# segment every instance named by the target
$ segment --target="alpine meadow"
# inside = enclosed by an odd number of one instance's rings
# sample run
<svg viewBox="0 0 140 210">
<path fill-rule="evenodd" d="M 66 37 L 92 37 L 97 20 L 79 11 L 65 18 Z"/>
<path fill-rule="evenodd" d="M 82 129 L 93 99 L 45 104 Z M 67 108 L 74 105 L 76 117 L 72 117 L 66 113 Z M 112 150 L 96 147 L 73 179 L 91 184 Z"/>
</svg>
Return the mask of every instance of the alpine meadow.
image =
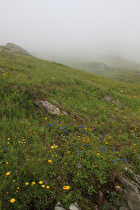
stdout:
<svg viewBox="0 0 140 210">
<path fill-rule="evenodd" d="M 40 59 L 25 53 L 19 48 L 19 52 L 15 52 L 4 46 L 0 46 L 0 53 L 0 148 L 0 205 L 2 210 L 31 209 L 37 210 L 42 209 L 70 209 L 70 205 L 76 203 L 78 209 L 88 210 L 93 209 L 110 209 L 107 204 L 118 210 L 122 205 L 129 209 L 130 205 L 125 194 L 125 184 L 120 180 L 128 178 L 130 182 L 140 184 L 140 81 L 140 71 L 135 72 L 130 70 L 122 69 L 117 70 L 122 73 L 121 76 L 104 77 L 96 74 L 71 68 L 62 64 Z M 56 114 L 37 103 L 43 103 L 47 101 L 51 106 L 56 107 Z M 62 207 L 55 207 L 59 201 Z M 108 75 L 116 75 L 116 72 L 112 73 Z M 131 78 L 129 82 L 128 74 Z"/>
</svg>

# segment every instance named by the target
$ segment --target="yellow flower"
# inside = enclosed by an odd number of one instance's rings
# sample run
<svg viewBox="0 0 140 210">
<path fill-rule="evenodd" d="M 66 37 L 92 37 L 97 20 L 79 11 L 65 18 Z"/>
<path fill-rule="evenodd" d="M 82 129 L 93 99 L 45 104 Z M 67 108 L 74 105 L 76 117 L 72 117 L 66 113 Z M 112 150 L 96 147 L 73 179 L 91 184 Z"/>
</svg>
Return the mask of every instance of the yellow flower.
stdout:
<svg viewBox="0 0 140 210">
<path fill-rule="evenodd" d="M 19 189 L 19 187 L 16 188 Z"/>
<path fill-rule="evenodd" d="M 47 120 L 47 118 L 44 119 Z"/>
<path fill-rule="evenodd" d="M 28 181 L 27 183 L 26 181 L 25 185 L 29 185 Z"/>
<path fill-rule="evenodd" d="M 7 176 L 10 175 L 10 171 L 6 173 Z"/>
<path fill-rule="evenodd" d="M 15 199 L 13 197 L 11 200 L 10 198 L 10 203 L 14 203 L 15 201 Z"/>
<path fill-rule="evenodd" d="M 117 188 L 120 189 L 120 186 L 118 184 Z"/>
<path fill-rule="evenodd" d="M 42 183 L 43 185 L 43 181 L 39 181 L 40 186 Z"/>
<path fill-rule="evenodd" d="M 10 138 L 7 138 L 7 140 L 10 140 Z"/>
<path fill-rule="evenodd" d="M 69 190 L 70 188 L 70 186 L 63 186 L 64 191 L 65 190 Z"/>
<path fill-rule="evenodd" d="M 99 153 L 97 153 L 97 156 L 99 156 Z"/>
<path fill-rule="evenodd" d="M 9 162 L 6 162 L 6 164 L 9 164 Z"/>
<path fill-rule="evenodd" d="M 50 147 L 52 148 L 51 149 L 59 147 L 55 145 Z"/>
<path fill-rule="evenodd" d="M 48 160 L 49 163 L 53 163 L 53 161 L 52 160 Z"/>
<path fill-rule="evenodd" d="M 45 188 L 45 185 L 41 185 L 42 188 Z"/>
<path fill-rule="evenodd" d="M 51 188 L 49 187 L 51 186 L 46 186 L 47 189 Z"/>
<path fill-rule="evenodd" d="M 35 185 L 35 182 L 32 182 L 32 185 Z"/>
</svg>

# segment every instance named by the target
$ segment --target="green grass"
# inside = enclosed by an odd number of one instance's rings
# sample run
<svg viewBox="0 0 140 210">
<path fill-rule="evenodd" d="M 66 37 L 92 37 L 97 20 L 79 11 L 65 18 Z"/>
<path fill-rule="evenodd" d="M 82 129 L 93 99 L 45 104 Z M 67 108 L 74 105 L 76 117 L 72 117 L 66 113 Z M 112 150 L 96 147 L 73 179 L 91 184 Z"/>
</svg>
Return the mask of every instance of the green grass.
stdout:
<svg viewBox="0 0 140 210">
<path fill-rule="evenodd" d="M 137 64 L 132 62 L 126 61 L 122 59 L 113 57 L 108 57 L 107 61 L 104 57 L 103 57 L 98 60 L 97 58 L 97 60 L 98 62 L 75 61 L 65 61 L 67 60 L 61 61 L 66 64 L 68 64 L 67 65 L 77 69 L 83 70 L 87 72 L 92 73 L 96 75 L 108 78 L 117 80 L 118 81 L 126 82 L 128 83 L 139 84 L 140 80 L 140 64 Z"/>
<path fill-rule="evenodd" d="M 66 208 L 72 203 L 76 201 L 82 209 L 93 209 L 93 206 L 99 205 L 96 200 L 98 191 L 115 190 L 115 178 L 124 172 L 124 167 L 131 165 L 135 173 L 140 173 L 140 144 L 139 137 L 140 133 L 139 129 L 140 123 L 139 115 L 140 111 L 140 85 L 125 83 L 101 77 L 81 71 L 72 69 L 56 63 L 52 63 L 29 56 L 11 54 L 3 48 L 0 54 L 0 66 L 6 73 L 0 73 L 0 115 L 1 119 L 0 128 L 0 142 L 1 146 L 0 159 L 0 191 L 1 209 L 53 209 L 59 200 Z M 59 102 L 59 107 L 69 113 L 69 116 L 59 115 L 53 116 L 35 106 L 34 103 L 37 99 L 47 100 L 52 103 L 51 98 Z M 117 106 L 106 101 L 102 96 L 106 93 L 118 102 Z M 12 198 L 16 199 L 13 203 L 9 202 Z M 118 107 L 120 103 L 122 108 Z"/>
</svg>

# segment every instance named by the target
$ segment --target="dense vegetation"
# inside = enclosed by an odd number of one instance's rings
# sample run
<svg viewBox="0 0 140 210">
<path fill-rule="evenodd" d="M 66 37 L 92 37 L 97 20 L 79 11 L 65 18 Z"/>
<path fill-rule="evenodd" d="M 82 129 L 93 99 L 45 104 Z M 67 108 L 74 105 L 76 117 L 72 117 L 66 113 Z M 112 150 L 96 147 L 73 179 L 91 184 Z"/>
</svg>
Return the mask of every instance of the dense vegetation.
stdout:
<svg viewBox="0 0 140 210">
<path fill-rule="evenodd" d="M 115 178 L 125 172 L 125 167 L 131 167 L 135 173 L 140 173 L 140 143 L 139 139 L 140 133 L 139 129 L 140 123 L 140 88 L 139 84 L 131 84 L 117 81 L 101 77 L 85 72 L 72 69 L 57 63 L 52 63 L 29 56 L 17 54 L 13 54 L 2 48 L 0 52 L 0 69 L 1 67 L 0 80 L 0 141 L 1 148 L 0 157 L 0 200 L 2 209 L 53 209 L 58 200 L 66 207 L 71 203 L 76 201 L 82 209 L 92 209 L 98 205 L 97 198 L 97 193 L 100 188 L 104 192 L 110 188 L 115 192 Z M 52 99 L 59 103 L 59 108 L 67 112 L 68 116 L 58 114 L 54 116 L 35 106 L 35 101 L 38 99 L 46 100 L 52 103 Z M 108 95 L 118 103 L 116 104 L 111 103 L 105 100 L 104 95 Z M 118 197 L 121 195 L 117 192 Z"/>
</svg>

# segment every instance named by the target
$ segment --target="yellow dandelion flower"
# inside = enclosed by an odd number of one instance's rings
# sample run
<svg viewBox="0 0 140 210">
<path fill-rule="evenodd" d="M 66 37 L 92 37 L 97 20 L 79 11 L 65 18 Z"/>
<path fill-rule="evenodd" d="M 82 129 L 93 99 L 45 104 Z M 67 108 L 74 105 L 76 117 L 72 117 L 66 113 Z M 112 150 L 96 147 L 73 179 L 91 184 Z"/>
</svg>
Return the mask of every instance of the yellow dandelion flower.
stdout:
<svg viewBox="0 0 140 210">
<path fill-rule="evenodd" d="M 9 162 L 6 162 L 6 164 L 9 164 Z"/>
<path fill-rule="evenodd" d="M 53 163 L 53 161 L 52 160 L 48 160 L 49 163 Z"/>
<path fill-rule="evenodd" d="M 63 186 L 64 191 L 65 190 L 69 190 L 70 188 L 70 186 Z"/>
<path fill-rule="evenodd" d="M 7 138 L 7 140 L 10 140 L 10 138 Z"/>
<path fill-rule="evenodd" d="M 46 186 L 47 189 L 51 188 L 49 187 L 51 186 Z"/>
<path fill-rule="evenodd" d="M 117 188 L 120 189 L 120 186 L 118 184 Z"/>
<path fill-rule="evenodd" d="M 99 153 L 97 153 L 97 156 L 99 156 Z"/>
<path fill-rule="evenodd" d="M 47 120 L 47 118 L 44 119 Z"/>
<path fill-rule="evenodd" d="M 55 146 L 51 146 L 51 149 L 57 148 L 59 146 L 53 145 Z"/>
<path fill-rule="evenodd" d="M 26 181 L 25 185 L 29 185 L 28 181 L 27 183 Z"/>
<path fill-rule="evenodd" d="M 42 183 L 43 185 L 43 181 L 39 181 L 40 186 Z"/>
<path fill-rule="evenodd" d="M 32 182 L 32 186 L 35 185 L 35 182 Z"/>
<path fill-rule="evenodd" d="M 10 203 L 14 203 L 15 201 L 15 199 L 13 197 L 11 200 L 10 198 Z"/>
<path fill-rule="evenodd" d="M 10 175 L 10 171 L 6 173 L 6 176 Z"/>
<path fill-rule="evenodd" d="M 16 188 L 19 189 L 19 187 Z"/>
<path fill-rule="evenodd" d="M 42 188 L 45 188 L 45 185 L 41 185 Z"/>
</svg>

